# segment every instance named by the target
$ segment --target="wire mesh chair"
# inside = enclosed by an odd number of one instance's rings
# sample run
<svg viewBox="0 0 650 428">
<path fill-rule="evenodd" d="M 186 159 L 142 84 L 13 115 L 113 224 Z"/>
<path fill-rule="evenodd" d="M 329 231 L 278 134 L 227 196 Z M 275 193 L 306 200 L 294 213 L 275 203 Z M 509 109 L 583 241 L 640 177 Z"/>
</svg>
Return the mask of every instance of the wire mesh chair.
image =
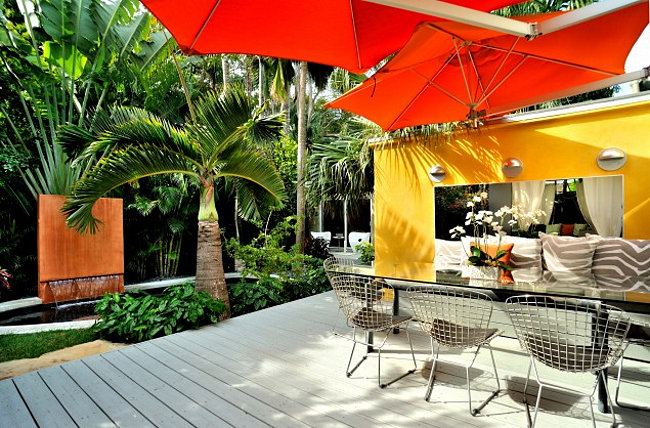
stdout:
<svg viewBox="0 0 650 428">
<path fill-rule="evenodd" d="M 506 300 L 506 307 L 521 347 L 531 356 L 524 391 L 524 403 L 526 407 L 529 427 L 534 427 L 538 413 L 543 387 L 577 392 L 589 397 L 592 424 L 596 427 L 593 409 L 593 397 L 600 377 L 603 381 L 609 403 L 613 407 L 607 386 L 607 379 L 604 369 L 614 365 L 622 355 L 627 343 L 626 338 L 630 325 L 630 320 L 626 313 L 619 309 L 596 301 L 573 299 L 561 299 L 544 296 L 512 296 Z M 594 371 L 598 373 L 593 389 L 589 395 L 561 386 L 544 383 L 539 378 L 536 361 L 555 369 L 565 372 L 577 373 Z M 539 387 L 535 407 L 534 415 L 531 419 L 526 393 L 532 367 Z M 612 408 L 612 426 L 616 426 L 615 414 Z"/>
<path fill-rule="evenodd" d="M 323 261 L 323 266 L 327 277 L 330 282 L 330 285 L 332 285 L 332 275 L 340 273 L 350 269 L 354 265 L 354 260 L 350 258 L 332 256 L 328 258 Z M 340 318 L 341 309 L 340 302 L 339 304 L 335 321 L 332 327 L 332 334 L 336 336 L 342 336 L 336 329 Z M 348 327 L 352 328 L 348 321 Z"/>
<path fill-rule="evenodd" d="M 650 323 L 633 322 L 628 336 L 628 341 L 629 345 L 635 344 L 646 347 L 650 347 L 650 340 L 647 336 L 650 329 Z M 614 402 L 620 407 L 635 410 L 650 411 L 650 407 L 644 406 L 637 406 L 630 404 L 623 403 L 619 400 L 619 396 L 624 360 L 625 358 L 623 354 L 620 359 L 618 371 Z M 636 328 L 642 335 L 646 336 L 643 338 L 631 338 L 633 329 Z"/>
<path fill-rule="evenodd" d="M 410 374 L 414 373 L 417 367 L 412 344 L 407 327 L 412 316 L 399 316 L 393 315 L 393 303 L 389 296 L 394 296 L 394 289 L 389 285 L 369 278 L 361 277 L 350 274 L 341 273 L 332 275 L 330 280 L 338 299 L 340 308 L 353 328 L 351 338 L 353 345 L 346 370 L 346 374 L 349 378 L 369 355 L 368 351 L 354 367 L 350 369 L 356 345 L 361 344 L 374 347 L 378 352 L 378 381 L 380 388 L 384 388 Z M 404 325 L 414 365 L 413 369 L 385 383 L 381 382 L 381 351 L 386 343 L 392 329 Z M 383 331 L 386 335 L 382 342 L 377 345 L 370 340 L 371 334 Z M 364 340 L 358 340 L 357 335 L 357 329 L 366 333 Z"/>
<path fill-rule="evenodd" d="M 416 318 L 420 323 L 421 329 L 430 337 L 431 345 L 432 365 L 424 400 L 429 401 L 434 383 L 436 366 L 439 359 L 439 350 L 441 345 L 453 348 L 467 349 L 477 347 L 469 364 L 465 365 L 470 414 L 475 416 L 500 392 L 500 383 L 494 357 L 490 343 L 493 338 L 497 337 L 500 333 L 497 329 L 489 328 L 492 311 L 492 299 L 487 295 L 476 291 L 444 286 L 415 286 L 408 288 L 407 293 Z M 495 391 L 476 408 L 472 408 L 471 389 L 469 372 L 474 363 L 480 349 L 484 344 L 490 351 L 497 387 Z M 459 361 L 449 361 L 456 364 Z M 439 345 L 434 347 L 434 342 Z"/>
</svg>

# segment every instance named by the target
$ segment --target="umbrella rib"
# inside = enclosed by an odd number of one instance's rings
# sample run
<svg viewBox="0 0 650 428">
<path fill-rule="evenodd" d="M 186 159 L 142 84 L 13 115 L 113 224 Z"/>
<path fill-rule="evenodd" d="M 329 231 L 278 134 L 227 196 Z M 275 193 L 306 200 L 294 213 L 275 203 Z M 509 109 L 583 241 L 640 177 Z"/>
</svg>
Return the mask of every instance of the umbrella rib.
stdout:
<svg viewBox="0 0 650 428">
<path fill-rule="evenodd" d="M 468 50 L 468 54 L 473 68 L 477 78 L 478 86 L 477 91 L 477 93 L 480 88 L 481 94 L 485 94 L 486 88 L 484 87 L 473 56 L 470 50 Z M 488 106 L 489 108 L 489 103 L 485 102 Z"/>
<path fill-rule="evenodd" d="M 193 49 L 198 40 L 202 34 L 208 23 L 211 19 L 217 8 L 221 2 L 221 0 L 217 0 L 209 14 L 204 21 L 201 27 L 195 36 L 191 45 L 190 44 L 190 49 Z"/>
<path fill-rule="evenodd" d="M 525 61 L 528 57 L 529 56 L 524 56 L 504 77 L 498 84 L 487 93 L 482 96 L 478 103 L 479 104 L 486 100 L 490 96 L 513 74 Z"/>
<path fill-rule="evenodd" d="M 433 81 L 440 73 L 445 66 L 454 58 L 452 54 L 449 59 L 443 65 L 438 71 L 435 76 L 430 79 L 428 79 L 423 75 L 417 71 L 412 69 L 414 73 L 426 80 L 426 82 L 419 92 L 404 108 L 401 112 L 391 123 L 386 129 L 391 130 L 393 126 L 397 123 L 415 102 L 417 101 L 427 88 L 428 85 L 434 86 L 446 95 L 462 105 L 468 107 L 466 103 L 454 95 L 449 92 Z"/>
<path fill-rule="evenodd" d="M 353 31 L 355 46 L 356 53 L 358 64 L 359 69 L 362 69 L 362 64 L 360 51 L 359 46 L 357 31 L 354 11 L 353 2 L 352 0 L 349 1 L 350 6 L 350 10 L 352 23 L 352 27 Z"/>
<path fill-rule="evenodd" d="M 438 89 L 445 94 L 462 105 L 469 108 L 470 106 L 465 103 L 464 101 L 457 97 L 447 90 L 438 84 L 433 81 L 442 70 L 440 70 L 435 76 L 430 79 L 426 79 L 428 78 L 416 70 L 411 70 L 416 74 L 426 80 L 428 85 L 432 86 Z"/>
<path fill-rule="evenodd" d="M 485 89 L 481 97 L 481 102 L 476 103 L 479 105 L 482 101 L 490 95 L 486 95 L 486 91 L 490 89 L 498 74 L 501 70 L 505 64 L 505 63 L 513 51 L 520 39 L 521 38 L 517 37 L 506 54 L 497 68 Z M 505 77 L 507 78 L 509 76 L 509 75 Z M 498 87 L 500 85 L 500 84 L 496 86 Z M 493 92 L 491 90 L 490 94 Z"/>
<path fill-rule="evenodd" d="M 548 62 L 563 65 L 570 67 L 581 69 L 586 71 L 595 72 L 611 76 L 615 76 L 619 74 L 608 71 L 599 69 L 596 68 L 560 60 L 537 55 L 519 51 L 515 51 L 514 53 L 530 58 Z M 507 52 L 506 49 L 477 42 L 476 45 L 489 49 L 491 49 L 503 52 Z"/>
<path fill-rule="evenodd" d="M 473 102 L 473 100 L 469 86 L 468 81 L 461 58 L 460 52 L 455 37 L 452 37 L 452 41 L 453 41 L 456 52 L 456 56 L 458 57 L 460 68 L 465 86 L 470 104 L 474 103 Z"/>
</svg>

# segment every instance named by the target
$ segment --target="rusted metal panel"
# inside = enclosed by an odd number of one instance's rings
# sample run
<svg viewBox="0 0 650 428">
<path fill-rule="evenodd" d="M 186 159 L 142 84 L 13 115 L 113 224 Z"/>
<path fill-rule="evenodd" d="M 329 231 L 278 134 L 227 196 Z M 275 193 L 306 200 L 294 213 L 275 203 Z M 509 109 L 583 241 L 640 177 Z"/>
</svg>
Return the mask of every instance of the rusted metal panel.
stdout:
<svg viewBox="0 0 650 428">
<path fill-rule="evenodd" d="M 69 283 L 68 289 L 55 300 L 71 300 L 80 296 L 79 287 L 83 285 L 91 295 L 84 297 L 92 297 L 103 294 L 102 287 L 95 285 L 88 287 L 84 286 L 94 282 L 105 282 L 108 287 L 105 291 L 123 291 L 124 257 L 122 199 L 102 198 L 94 206 L 92 214 L 103 223 L 95 235 L 88 234 L 82 235 L 69 228 L 65 222 L 65 217 L 60 210 L 65 200 L 65 196 L 55 195 L 39 195 L 38 204 L 38 247 L 39 297 L 45 302 L 55 301 L 49 282 Z M 83 278 L 85 280 L 64 281 Z"/>
</svg>

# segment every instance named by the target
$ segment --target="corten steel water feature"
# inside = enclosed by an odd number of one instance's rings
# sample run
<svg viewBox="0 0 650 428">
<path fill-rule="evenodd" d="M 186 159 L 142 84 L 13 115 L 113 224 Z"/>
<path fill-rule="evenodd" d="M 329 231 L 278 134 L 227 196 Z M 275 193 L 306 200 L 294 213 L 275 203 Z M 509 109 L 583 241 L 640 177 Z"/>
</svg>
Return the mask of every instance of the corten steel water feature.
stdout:
<svg viewBox="0 0 650 428">
<path fill-rule="evenodd" d="M 124 257 L 122 199 L 101 198 L 94 206 L 92 214 L 103 223 L 95 235 L 86 234 L 82 235 L 69 228 L 65 222 L 65 218 L 60 209 L 66 197 L 58 195 L 39 195 L 38 204 L 38 272 L 39 280 L 38 295 L 44 303 L 67 301 L 100 296 L 107 292 L 124 292 Z"/>
</svg>

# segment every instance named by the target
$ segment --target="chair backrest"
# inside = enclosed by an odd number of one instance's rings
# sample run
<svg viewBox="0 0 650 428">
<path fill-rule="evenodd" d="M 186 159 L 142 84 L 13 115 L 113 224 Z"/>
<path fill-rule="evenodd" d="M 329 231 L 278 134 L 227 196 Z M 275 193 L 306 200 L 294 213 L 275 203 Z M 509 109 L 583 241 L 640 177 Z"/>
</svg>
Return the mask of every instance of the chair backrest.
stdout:
<svg viewBox="0 0 650 428">
<path fill-rule="evenodd" d="M 450 347 L 459 347 L 463 348 L 472 347 L 484 343 L 491 333 L 496 333 L 496 329 L 490 330 L 489 325 L 492 312 L 492 299 L 487 295 L 477 291 L 454 287 L 425 285 L 427 286 L 412 286 L 407 289 L 407 294 L 414 312 L 414 317 L 418 320 L 423 331 L 429 335 L 437 342 Z"/>
<path fill-rule="evenodd" d="M 383 331 L 393 326 L 393 305 L 392 298 L 394 290 L 391 286 L 379 280 L 348 274 L 336 273 L 331 276 L 330 280 L 342 310 L 349 322 L 362 329 L 370 331 Z"/>
<path fill-rule="evenodd" d="M 331 256 L 323 261 L 323 265 L 326 274 L 331 283 L 331 277 L 332 273 L 337 272 L 345 272 L 345 268 L 353 266 L 354 260 L 350 258 L 339 257 L 335 256 Z"/>
<path fill-rule="evenodd" d="M 631 324 L 629 316 L 622 310 L 598 301 L 579 299 L 563 299 L 546 296 L 523 295 L 510 297 L 506 301 L 506 307 L 521 346 L 531 356 L 545 365 L 567 372 L 582 372 L 600 370 L 615 364 L 625 350 L 627 334 Z"/>
<path fill-rule="evenodd" d="M 322 239 L 326 241 L 328 245 L 331 241 L 332 236 L 330 231 L 317 232 L 311 231 L 310 233 L 313 238 L 315 238 Z"/>
<path fill-rule="evenodd" d="M 370 242 L 370 238 L 371 236 L 370 232 L 350 232 L 348 236 L 348 242 L 351 248 L 353 249 L 358 245 L 363 242 Z"/>
</svg>

